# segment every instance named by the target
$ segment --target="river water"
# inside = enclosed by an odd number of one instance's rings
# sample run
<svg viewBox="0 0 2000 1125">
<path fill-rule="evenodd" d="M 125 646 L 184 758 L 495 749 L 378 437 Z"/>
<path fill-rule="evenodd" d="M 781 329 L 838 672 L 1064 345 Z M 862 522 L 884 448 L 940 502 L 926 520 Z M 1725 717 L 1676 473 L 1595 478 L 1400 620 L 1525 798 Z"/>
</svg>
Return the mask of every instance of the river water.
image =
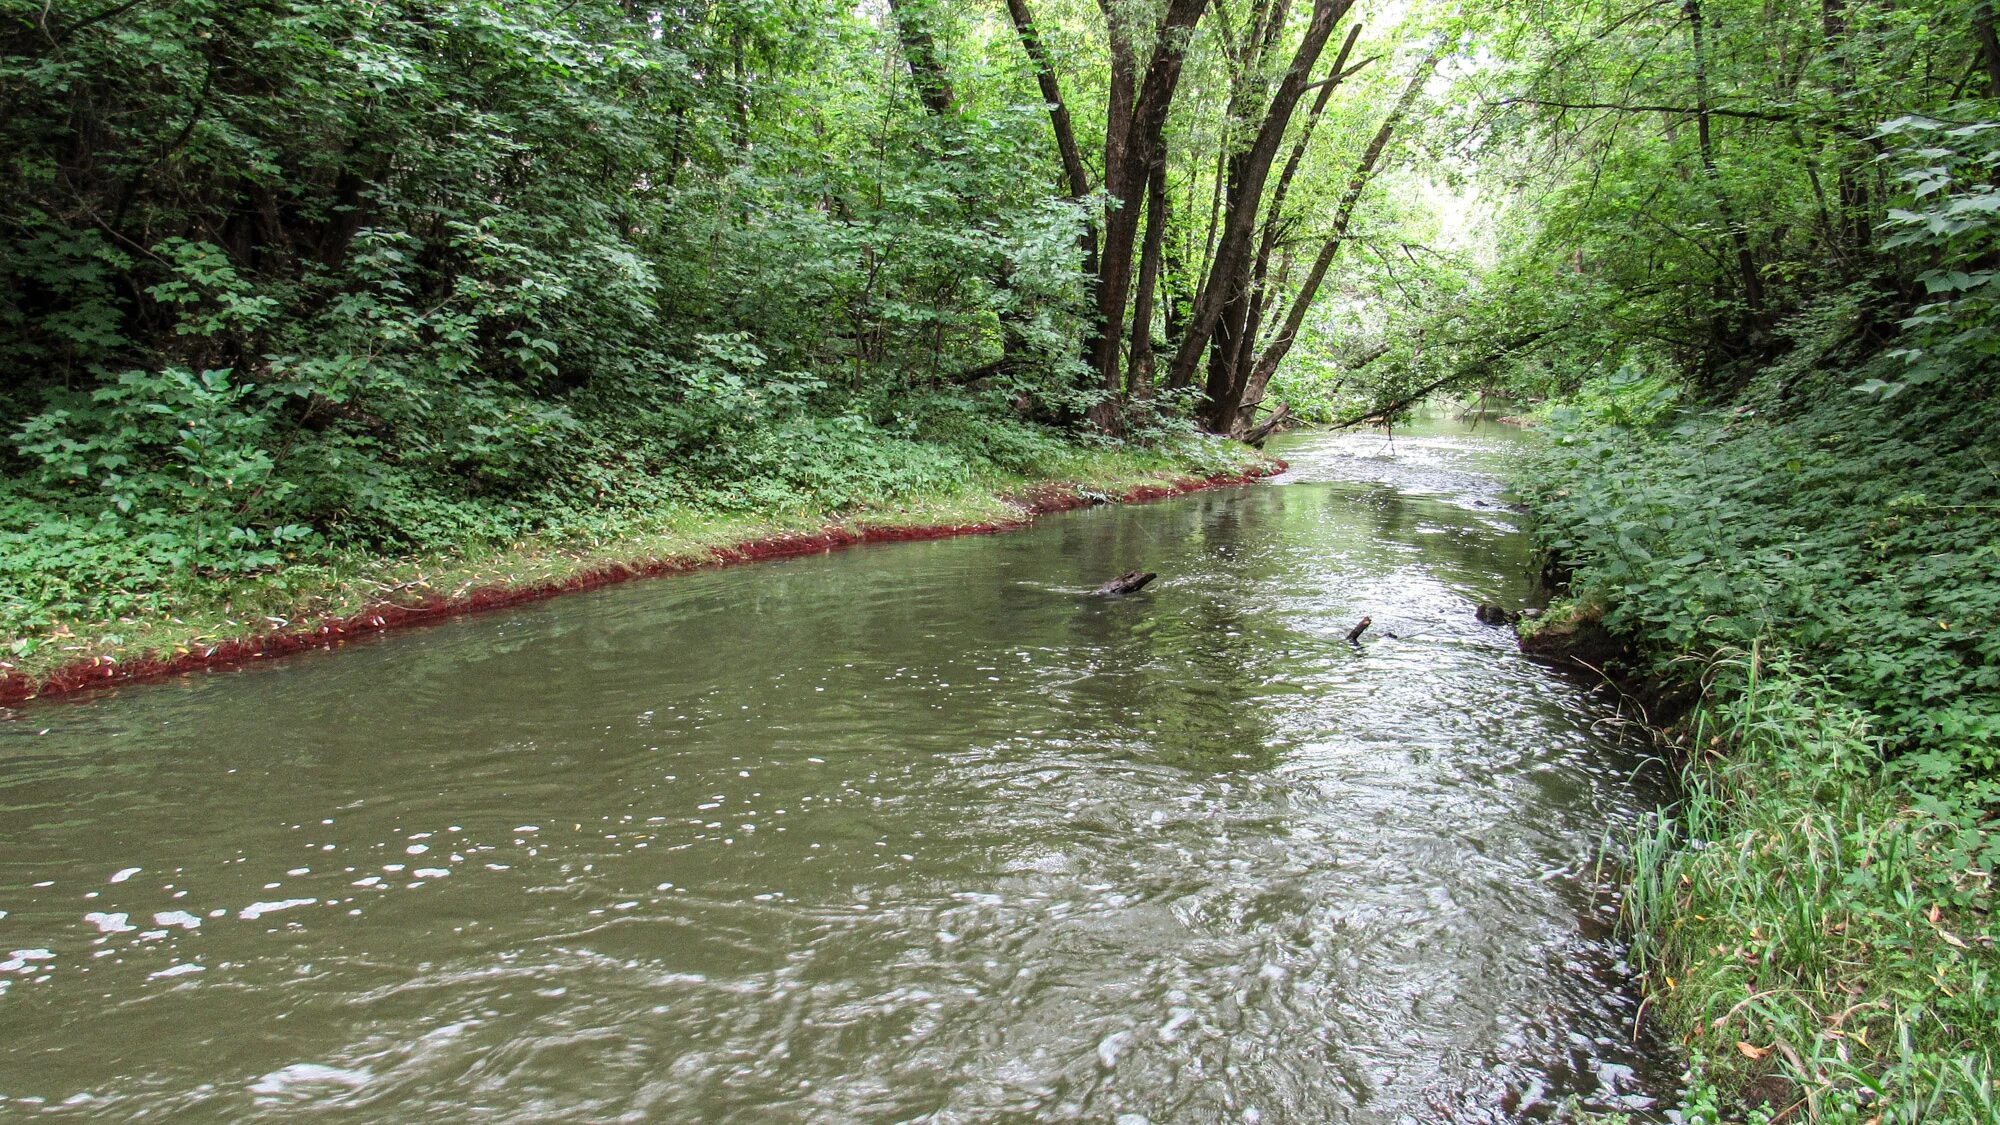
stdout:
<svg viewBox="0 0 2000 1125">
<path fill-rule="evenodd" d="M 1562 1103 L 1643 1110 L 1672 1088 L 1666 1051 L 1638 1035 L 1599 848 L 1658 798 L 1639 753 L 1608 736 L 1603 706 L 1472 619 L 1473 602 L 1527 597 L 1527 543 L 1497 479 L 1521 435 L 1439 422 L 1411 433 L 1289 438 L 1292 472 L 1269 484 L 1055 516 L 1008 535 L 882 546 L 610 588 L 266 664 L 28 707 L 0 721 L 0 1117 L 411 1120 L 1466 1122 L 1553 1118 Z M 1134 566 L 1162 574 L 1143 594 L 1113 601 L 1082 592 Z M 1375 623 L 1358 648 L 1342 637 L 1363 614 Z"/>
</svg>

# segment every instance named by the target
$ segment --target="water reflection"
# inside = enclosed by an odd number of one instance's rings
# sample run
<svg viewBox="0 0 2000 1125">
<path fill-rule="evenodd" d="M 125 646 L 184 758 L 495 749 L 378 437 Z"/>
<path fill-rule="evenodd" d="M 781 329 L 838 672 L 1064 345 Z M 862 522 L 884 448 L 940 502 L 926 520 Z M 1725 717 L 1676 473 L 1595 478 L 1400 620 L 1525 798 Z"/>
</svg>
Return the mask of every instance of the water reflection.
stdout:
<svg viewBox="0 0 2000 1125">
<path fill-rule="evenodd" d="M 1490 473 L 1505 439 L 1443 431 L 1398 439 L 1393 460 L 1372 439 L 1307 439 L 1285 484 L 1070 515 L 1010 536 L 875 548 L 612 589 L 277 663 L 32 709 L 0 732 L 0 1112 L 268 1117 L 335 1109 L 354 1119 L 997 1120 L 1481 1121 L 1547 1115 L 1569 1094 L 1601 1108 L 1641 1107 L 1663 1079 L 1632 1035 L 1603 889 L 1591 883 L 1596 840 L 1648 801 L 1628 780 L 1636 761 L 1592 734 L 1593 705 L 1470 619 L 1470 602 L 1526 594 L 1524 542 Z M 1141 565 L 1164 577 L 1137 598 L 1083 597 L 1104 577 Z M 1365 613 L 1377 628 L 1358 649 L 1341 637 Z"/>
</svg>

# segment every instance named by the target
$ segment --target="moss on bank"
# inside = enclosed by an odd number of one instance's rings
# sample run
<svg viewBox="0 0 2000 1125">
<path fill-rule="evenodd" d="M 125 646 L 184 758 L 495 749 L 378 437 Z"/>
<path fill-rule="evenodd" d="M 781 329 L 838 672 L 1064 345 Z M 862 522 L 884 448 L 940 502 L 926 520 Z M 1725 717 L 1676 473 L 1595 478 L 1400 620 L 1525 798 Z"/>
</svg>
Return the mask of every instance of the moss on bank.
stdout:
<svg viewBox="0 0 2000 1125">
<path fill-rule="evenodd" d="M 309 562 L 238 576 L 189 575 L 133 593 L 134 612 L 58 621 L 7 639 L 0 651 L 0 699 L 28 697 L 163 671 L 280 652 L 410 620 L 516 602 L 632 576 L 816 550 L 871 539 L 914 538 L 1015 527 L 1040 512 L 1107 500 L 1142 499 L 1273 471 L 1276 463 L 1241 444 L 1191 437 L 1153 446 L 1076 445 L 1041 457 L 1032 472 L 984 471 L 947 486 L 895 490 L 885 499 L 828 510 L 794 506 L 744 512 L 683 503 L 612 505 L 571 513 L 553 530 L 500 543 L 475 537 L 443 549 L 391 554 L 355 547 L 324 551 Z"/>
</svg>

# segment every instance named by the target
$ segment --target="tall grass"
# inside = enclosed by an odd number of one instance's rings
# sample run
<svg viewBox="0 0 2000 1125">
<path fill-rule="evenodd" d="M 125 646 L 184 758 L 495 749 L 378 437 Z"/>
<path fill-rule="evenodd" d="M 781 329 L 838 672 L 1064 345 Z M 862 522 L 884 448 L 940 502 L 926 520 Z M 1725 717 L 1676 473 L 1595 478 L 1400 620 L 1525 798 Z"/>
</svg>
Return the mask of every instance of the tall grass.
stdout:
<svg viewBox="0 0 2000 1125">
<path fill-rule="evenodd" d="M 2000 1122 L 2000 1005 L 1992 898 L 1994 873 L 1966 864 L 1955 824 L 1911 807 L 1907 792 L 1879 779 L 1880 748 L 1864 715 L 1794 664 L 1753 649 L 1715 658 L 1703 705 L 1669 733 L 1686 754 L 1683 797 L 1640 828 L 1631 843 L 1632 879 L 1623 905 L 1637 963 L 1648 978 L 1650 1016 L 1665 1019 L 1680 1033 L 1693 1062 L 1688 1114 L 1693 1121 L 1729 1120 L 1736 1104 L 1755 1119 L 1841 1123 Z"/>
</svg>

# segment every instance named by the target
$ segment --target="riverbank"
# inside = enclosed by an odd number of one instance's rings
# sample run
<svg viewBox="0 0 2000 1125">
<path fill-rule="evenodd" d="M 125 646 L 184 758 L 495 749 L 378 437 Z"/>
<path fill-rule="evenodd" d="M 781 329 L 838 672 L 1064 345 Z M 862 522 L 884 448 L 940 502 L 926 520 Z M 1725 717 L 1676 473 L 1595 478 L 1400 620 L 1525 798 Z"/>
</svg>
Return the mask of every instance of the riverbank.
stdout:
<svg viewBox="0 0 2000 1125">
<path fill-rule="evenodd" d="M 1993 889 L 2000 858 L 2000 697 L 1999 580 L 2000 486 L 1981 460 L 1997 411 L 1974 395 L 1888 405 L 1848 395 L 1786 410 L 1668 411 L 1642 421 L 1577 420 L 1555 427 L 1553 444 L 1525 481 L 1541 544 L 1568 572 L 1568 596 L 1523 629 L 1529 649 L 1591 642 L 1593 665 L 1672 703 L 1645 716 L 1684 771 L 1684 794 L 1633 841 L 1625 911 L 1652 1018 L 1667 1022 L 1690 1053 L 1692 1116 L 1706 1122 L 1751 1118 L 1831 1122 L 2000 1121 L 2000 973 Z"/>
<path fill-rule="evenodd" d="M 1140 502 L 1254 481 L 1282 470 L 1282 463 L 1234 443 L 1192 438 L 1160 447 L 1104 446 L 1072 450 L 1045 477 L 989 471 L 950 487 L 901 492 L 896 499 L 834 511 L 723 512 L 676 504 L 631 511 L 604 510 L 587 533 L 530 537 L 507 543 L 469 542 L 451 549 L 391 555 L 355 550 L 328 553 L 307 566 L 277 568 L 241 578 L 197 579 L 151 593 L 147 611 L 98 620 L 68 621 L 0 643 L 0 706 L 338 644 L 363 635 L 644 577 L 821 552 L 869 542 L 921 540 L 1010 530 L 1045 514 L 1108 502 Z"/>
</svg>

